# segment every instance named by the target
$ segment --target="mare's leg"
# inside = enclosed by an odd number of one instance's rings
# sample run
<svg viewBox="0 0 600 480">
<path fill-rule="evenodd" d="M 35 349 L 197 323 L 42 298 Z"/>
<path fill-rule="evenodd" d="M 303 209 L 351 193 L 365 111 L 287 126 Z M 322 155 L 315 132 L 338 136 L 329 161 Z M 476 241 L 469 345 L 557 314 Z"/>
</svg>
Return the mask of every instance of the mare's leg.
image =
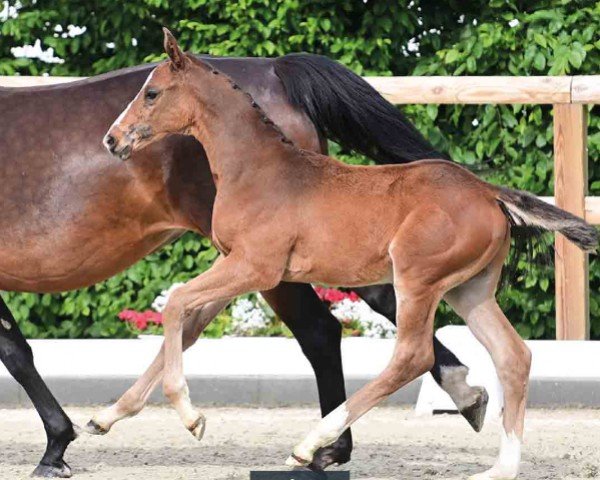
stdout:
<svg viewBox="0 0 600 480">
<path fill-rule="evenodd" d="M 164 342 L 159 352 L 152 363 L 144 373 L 114 404 L 99 411 L 88 423 L 84 429 L 89 433 L 99 435 L 106 434 L 116 422 L 135 415 L 143 409 L 152 393 L 162 378 L 164 365 Z M 230 301 L 226 299 L 218 302 L 212 302 L 202 306 L 187 319 L 183 328 L 183 351 L 195 343 L 197 339 L 204 329 Z M 199 428 L 197 438 L 200 439 L 203 430 Z"/>
<path fill-rule="evenodd" d="M 41 418 L 47 435 L 47 448 L 33 475 L 37 476 L 65 478 L 72 476 L 70 468 L 63 459 L 64 452 L 69 444 L 76 436 L 72 423 L 60 406 L 38 373 L 34 365 L 32 352 L 4 301 L 0 297 L 0 358 L 10 373 L 25 390 Z"/>
<path fill-rule="evenodd" d="M 281 283 L 277 288 L 262 293 L 265 298 L 293 333 L 315 372 L 322 416 L 327 415 L 346 400 L 340 345 L 341 341 L 341 325 L 320 300 L 311 286 L 304 284 Z M 352 448 L 352 438 L 349 428 L 331 445 L 318 450 L 314 456 L 311 468 L 323 469 L 332 464 L 341 464 L 349 461 Z"/>
<path fill-rule="evenodd" d="M 182 337 L 184 321 L 204 304 L 232 298 L 250 291 L 265 290 L 273 288 L 280 282 L 286 258 L 280 260 L 271 255 L 264 264 L 251 264 L 244 255 L 233 251 L 229 255 L 213 265 L 211 269 L 187 283 L 172 294 L 163 312 L 165 364 L 163 382 L 163 392 L 176 410 L 187 429 L 195 436 L 200 435 L 204 418 L 193 406 L 189 397 L 189 390 L 183 373 L 182 352 Z"/>
<path fill-rule="evenodd" d="M 433 363 L 432 326 L 433 318 L 439 295 L 433 291 L 423 288 L 410 293 L 397 293 L 402 300 L 398 306 L 398 330 L 397 341 L 391 361 L 379 376 L 349 398 L 349 400 L 325 417 L 294 449 L 286 464 L 290 466 L 300 466 L 310 464 L 317 450 L 332 443 L 353 423 L 369 410 L 406 384 L 429 370 Z"/>
<path fill-rule="evenodd" d="M 433 343 L 435 363 L 430 371 L 434 379 L 442 389 L 448 393 L 460 412 L 469 423 L 475 431 L 479 432 L 483 426 L 488 399 L 488 395 L 484 387 L 478 386 L 470 386 L 466 381 L 469 369 L 446 347 L 433 335 Z M 396 303 L 393 286 L 389 285 L 377 285 L 355 288 L 353 289 L 373 310 L 389 319 L 393 324 L 395 322 Z"/>
<path fill-rule="evenodd" d="M 517 477 L 519 469 L 528 383 L 531 360 L 531 354 L 528 348 L 503 313 L 497 304 L 494 295 L 506 249 L 496 262 L 474 278 L 446 294 L 445 299 L 465 321 L 474 334 L 490 353 L 503 387 L 504 396 L 503 427 L 499 457 L 493 467 L 486 472 L 470 477 L 477 480 L 500 479 L 513 479 Z"/>
</svg>

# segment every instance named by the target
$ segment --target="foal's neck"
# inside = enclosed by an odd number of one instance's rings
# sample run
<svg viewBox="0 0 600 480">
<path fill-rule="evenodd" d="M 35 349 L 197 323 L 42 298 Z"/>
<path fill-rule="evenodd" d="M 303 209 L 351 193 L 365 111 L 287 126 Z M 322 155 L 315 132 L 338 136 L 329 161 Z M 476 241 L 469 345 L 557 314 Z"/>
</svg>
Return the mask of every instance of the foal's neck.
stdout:
<svg viewBox="0 0 600 480">
<path fill-rule="evenodd" d="M 204 146 L 218 189 L 234 184 L 241 185 L 269 179 L 269 174 L 277 171 L 285 165 L 291 165 L 296 162 L 288 161 L 299 152 L 283 133 L 267 116 L 249 94 L 242 91 L 233 81 L 223 74 L 204 64 L 197 66 L 194 81 L 195 102 L 197 102 L 191 132 Z"/>
</svg>

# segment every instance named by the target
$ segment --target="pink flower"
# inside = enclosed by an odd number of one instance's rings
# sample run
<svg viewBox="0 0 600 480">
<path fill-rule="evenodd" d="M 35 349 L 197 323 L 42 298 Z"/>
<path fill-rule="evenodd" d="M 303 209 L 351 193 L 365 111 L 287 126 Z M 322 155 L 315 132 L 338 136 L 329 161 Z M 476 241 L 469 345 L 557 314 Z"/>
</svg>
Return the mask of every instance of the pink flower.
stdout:
<svg viewBox="0 0 600 480">
<path fill-rule="evenodd" d="M 340 302 L 345 299 L 349 299 L 350 301 L 355 302 L 360 300 L 359 296 L 353 291 L 348 292 L 344 292 L 334 288 L 327 288 L 318 286 L 314 288 L 320 299 L 327 302 L 332 304 Z"/>
<path fill-rule="evenodd" d="M 118 318 L 130 324 L 135 326 L 138 330 L 146 330 L 150 323 L 157 325 L 162 324 L 162 315 L 159 313 L 151 310 L 147 310 L 143 312 L 140 312 L 133 310 L 126 309 L 128 310 L 124 310 L 118 314 Z"/>
</svg>

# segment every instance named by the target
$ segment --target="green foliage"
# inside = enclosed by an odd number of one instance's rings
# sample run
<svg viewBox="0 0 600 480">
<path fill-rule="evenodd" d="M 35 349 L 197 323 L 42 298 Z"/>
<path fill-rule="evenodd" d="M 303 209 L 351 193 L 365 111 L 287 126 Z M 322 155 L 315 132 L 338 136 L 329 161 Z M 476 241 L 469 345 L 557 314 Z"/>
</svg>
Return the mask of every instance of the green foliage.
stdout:
<svg viewBox="0 0 600 480">
<path fill-rule="evenodd" d="M 295 50 L 319 53 L 338 59 L 361 75 L 528 75 L 598 74 L 600 64 L 600 2 L 591 0 L 419 0 L 379 1 L 341 0 L 141 0 L 118 3 L 107 0 L 94 2 L 50 0 L 23 0 L 19 16 L 4 21 L 0 27 L 0 74 L 92 75 L 161 58 L 162 25 L 170 26 L 186 48 L 194 52 L 221 55 L 278 56 Z M 409 106 L 404 110 L 433 144 L 467 165 L 481 165 L 488 180 L 545 195 L 552 195 L 552 109 L 548 106 L 531 105 L 497 106 Z M 176 243 L 151 256 L 116 277 L 89 289 L 57 295 L 10 294 L 6 296 L 28 337 L 131 336 L 129 328 L 114 319 L 122 308 L 146 309 L 155 295 L 175 281 L 184 280 L 207 268 L 216 254 L 207 241 L 188 234 Z M 531 338 L 552 338 L 554 334 L 554 286 L 552 266 L 529 268 L 524 258 L 519 260 L 519 275 L 500 296 L 504 309 L 523 336 Z M 590 195 L 600 195 L 600 119 L 591 113 L 589 119 Z M 64 63 L 47 64 L 37 60 L 13 58 L 9 48 L 33 43 L 39 38 L 44 48 L 52 47 Z M 592 336 L 600 339 L 600 260 L 593 256 L 590 273 Z M 453 315 L 443 308 L 437 318 L 438 325 L 457 322 Z M 66 32 L 68 24 L 87 28 L 84 34 L 72 38 Z M 333 146 L 333 151 L 347 161 L 364 163 L 364 159 L 353 157 Z M 213 324 L 211 334 L 222 333 L 226 323 L 226 319 Z M 411 47 L 418 41 L 418 52 Z"/>
</svg>

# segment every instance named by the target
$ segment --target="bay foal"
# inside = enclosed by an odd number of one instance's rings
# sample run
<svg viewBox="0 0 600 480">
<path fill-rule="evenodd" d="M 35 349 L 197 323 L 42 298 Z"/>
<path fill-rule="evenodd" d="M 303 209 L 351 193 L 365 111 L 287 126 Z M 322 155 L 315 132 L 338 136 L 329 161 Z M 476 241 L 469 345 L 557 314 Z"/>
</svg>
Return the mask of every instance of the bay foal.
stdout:
<svg viewBox="0 0 600 480">
<path fill-rule="evenodd" d="M 509 248 L 511 223 L 561 232 L 586 251 L 597 247 L 597 232 L 581 219 L 542 202 L 529 194 L 490 185 L 457 165 L 441 161 L 422 161 L 404 165 L 374 167 L 348 166 L 332 158 L 296 148 L 253 101 L 230 80 L 205 62 L 183 54 L 172 35 L 165 29 L 165 49 L 170 59 L 155 69 L 134 99 L 106 134 L 110 151 L 125 161 L 134 151 L 170 134 L 191 134 L 204 144 L 217 189 L 213 213 L 212 238 L 222 255 L 212 268 L 174 292 L 164 312 L 165 344 L 158 360 L 164 355 L 163 390 L 187 428 L 200 437 L 204 419 L 191 403 L 182 365 L 183 334 L 187 319 L 199 311 L 246 292 L 269 289 L 284 281 L 355 286 L 392 282 L 397 300 L 397 343 L 391 361 L 381 374 L 322 420 L 294 449 L 287 463 L 292 466 L 308 465 L 319 448 L 331 444 L 356 420 L 402 386 L 430 369 L 433 363 L 432 331 L 433 315 L 442 297 L 458 312 L 491 355 L 504 388 L 503 434 L 499 459 L 491 469 L 475 478 L 515 478 L 518 473 L 530 360 L 530 352 L 497 305 L 494 295 L 501 269 Z"/>
</svg>

